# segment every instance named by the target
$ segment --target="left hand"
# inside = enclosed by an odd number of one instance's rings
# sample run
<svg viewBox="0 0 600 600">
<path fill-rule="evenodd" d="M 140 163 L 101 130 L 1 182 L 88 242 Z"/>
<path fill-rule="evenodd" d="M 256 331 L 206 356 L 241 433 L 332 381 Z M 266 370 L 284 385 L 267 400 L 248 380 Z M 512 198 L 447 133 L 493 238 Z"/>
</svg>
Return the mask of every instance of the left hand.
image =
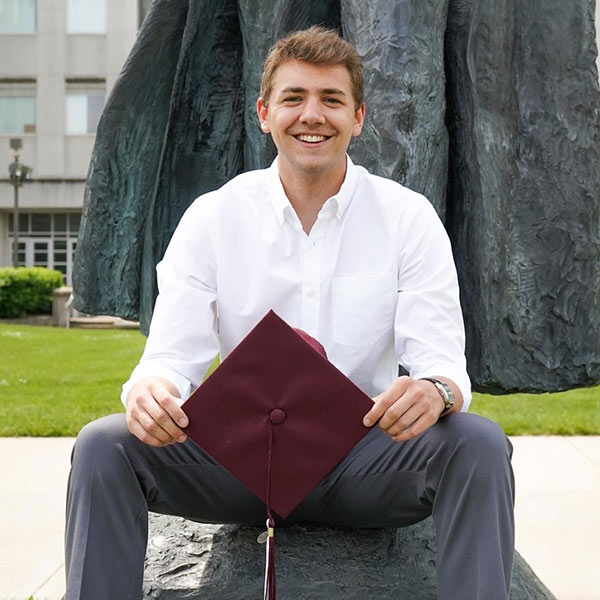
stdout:
<svg viewBox="0 0 600 600">
<path fill-rule="evenodd" d="M 403 376 L 396 379 L 389 388 L 374 398 L 374 406 L 365 416 L 363 422 L 365 426 L 369 427 L 377 423 L 382 430 L 396 441 L 407 441 L 417 436 L 436 423 L 444 408 L 444 402 L 435 387 L 431 382 L 414 379 L 407 376 Z"/>
</svg>

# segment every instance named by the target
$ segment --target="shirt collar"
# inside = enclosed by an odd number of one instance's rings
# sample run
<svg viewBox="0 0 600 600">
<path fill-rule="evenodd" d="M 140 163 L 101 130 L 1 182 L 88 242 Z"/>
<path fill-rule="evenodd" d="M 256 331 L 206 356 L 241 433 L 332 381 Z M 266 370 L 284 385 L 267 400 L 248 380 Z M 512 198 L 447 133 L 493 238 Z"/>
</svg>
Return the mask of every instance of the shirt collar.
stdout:
<svg viewBox="0 0 600 600">
<path fill-rule="evenodd" d="M 287 217 L 291 216 L 293 212 L 293 208 L 286 195 L 279 176 L 278 165 L 277 156 L 267 171 L 267 186 L 269 195 L 278 221 L 282 227 Z M 357 178 L 357 169 L 347 154 L 346 157 L 347 164 L 346 175 L 338 193 L 327 200 L 324 207 L 328 207 L 331 203 L 335 210 L 335 215 L 338 220 L 342 218 L 343 214 L 350 204 L 356 186 Z"/>
</svg>

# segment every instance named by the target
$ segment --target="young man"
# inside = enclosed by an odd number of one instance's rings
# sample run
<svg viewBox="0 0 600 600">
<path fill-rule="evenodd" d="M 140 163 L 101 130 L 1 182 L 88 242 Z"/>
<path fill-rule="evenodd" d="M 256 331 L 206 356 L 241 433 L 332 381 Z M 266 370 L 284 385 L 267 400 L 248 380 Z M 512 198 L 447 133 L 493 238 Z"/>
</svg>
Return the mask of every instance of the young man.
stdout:
<svg viewBox="0 0 600 600">
<path fill-rule="evenodd" d="M 437 534 L 439 598 L 444 599 L 507 599 L 513 555 L 513 487 L 509 443 L 497 425 L 465 412 L 471 397 L 464 355 L 464 336 L 455 270 L 448 238 L 431 205 L 423 197 L 352 164 L 346 153 L 351 137 L 359 135 L 365 118 L 360 60 L 354 48 L 333 32 L 314 27 L 281 39 L 267 58 L 257 108 L 262 130 L 273 137 L 279 155 L 269 169 L 241 174 L 219 190 L 199 198 L 183 216 L 162 262 L 157 267 L 160 291 L 144 355 L 122 391 L 127 414 L 103 418 L 83 428 L 75 447 L 68 497 L 66 545 L 67 563 L 67 599 L 140 598 L 149 509 L 207 522 L 263 524 L 264 505 L 190 440 L 182 432 L 188 420 L 180 404 L 201 381 L 217 352 L 225 357 L 270 309 L 319 340 L 333 363 L 375 400 L 363 423 L 373 429 L 291 515 L 289 521 L 312 521 L 350 526 L 403 526 L 433 515 Z M 408 369 L 410 376 L 396 377 L 399 363 Z"/>
</svg>

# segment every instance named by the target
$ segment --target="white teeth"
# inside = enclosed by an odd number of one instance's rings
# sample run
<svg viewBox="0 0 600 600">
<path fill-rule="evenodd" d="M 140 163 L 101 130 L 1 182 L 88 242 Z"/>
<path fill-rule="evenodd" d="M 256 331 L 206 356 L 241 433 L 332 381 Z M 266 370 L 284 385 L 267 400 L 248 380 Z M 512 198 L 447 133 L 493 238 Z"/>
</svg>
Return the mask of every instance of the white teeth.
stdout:
<svg viewBox="0 0 600 600">
<path fill-rule="evenodd" d="M 320 142 L 326 139 L 326 137 L 325 136 L 313 135 L 297 135 L 298 139 L 305 142 L 311 142 L 313 143 Z"/>
</svg>

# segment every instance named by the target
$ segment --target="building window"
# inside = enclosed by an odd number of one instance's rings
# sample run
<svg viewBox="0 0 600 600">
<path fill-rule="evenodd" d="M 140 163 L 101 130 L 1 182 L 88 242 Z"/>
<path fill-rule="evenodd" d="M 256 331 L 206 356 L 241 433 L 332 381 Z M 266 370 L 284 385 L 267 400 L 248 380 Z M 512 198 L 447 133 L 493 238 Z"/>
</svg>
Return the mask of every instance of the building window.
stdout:
<svg viewBox="0 0 600 600">
<path fill-rule="evenodd" d="M 0 0 L 0 34 L 7 34 L 36 33 L 36 0 Z"/>
<path fill-rule="evenodd" d="M 77 237 L 81 219 L 81 212 L 55 213 L 19 212 L 19 235 L 35 237 L 46 237 L 50 236 L 63 237 Z M 12 235 L 13 229 L 13 213 L 9 213 L 9 234 Z"/>
<path fill-rule="evenodd" d="M 71 274 L 81 216 L 80 212 L 71 212 L 67 213 L 19 213 L 19 246 L 18 261 L 20 266 L 41 266 L 58 270 L 63 274 L 63 280 L 67 285 L 71 285 Z M 9 223 L 8 256 L 13 256 L 13 215 L 9 212 Z"/>
<path fill-rule="evenodd" d="M 35 96 L 0 96 L 0 135 L 6 135 L 30 133 L 35 133 L 35 114 L 36 110 L 35 103 Z"/>
<path fill-rule="evenodd" d="M 14 79 L 0 79 L 0 135 L 19 135 L 36 132 L 36 80 L 32 78 L 18 78 Z"/>
<path fill-rule="evenodd" d="M 106 33 L 106 0 L 67 0 L 67 33 L 76 34 L 80 33 L 87 34 L 101 34 Z"/>
<path fill-rule="evenodd" d="M 95 94 L 91 95 L 81 94 L 70 94 L 66 96 L 66 135 L 95 134 L 104 106 L 104 95 Z"/>
</svg>

